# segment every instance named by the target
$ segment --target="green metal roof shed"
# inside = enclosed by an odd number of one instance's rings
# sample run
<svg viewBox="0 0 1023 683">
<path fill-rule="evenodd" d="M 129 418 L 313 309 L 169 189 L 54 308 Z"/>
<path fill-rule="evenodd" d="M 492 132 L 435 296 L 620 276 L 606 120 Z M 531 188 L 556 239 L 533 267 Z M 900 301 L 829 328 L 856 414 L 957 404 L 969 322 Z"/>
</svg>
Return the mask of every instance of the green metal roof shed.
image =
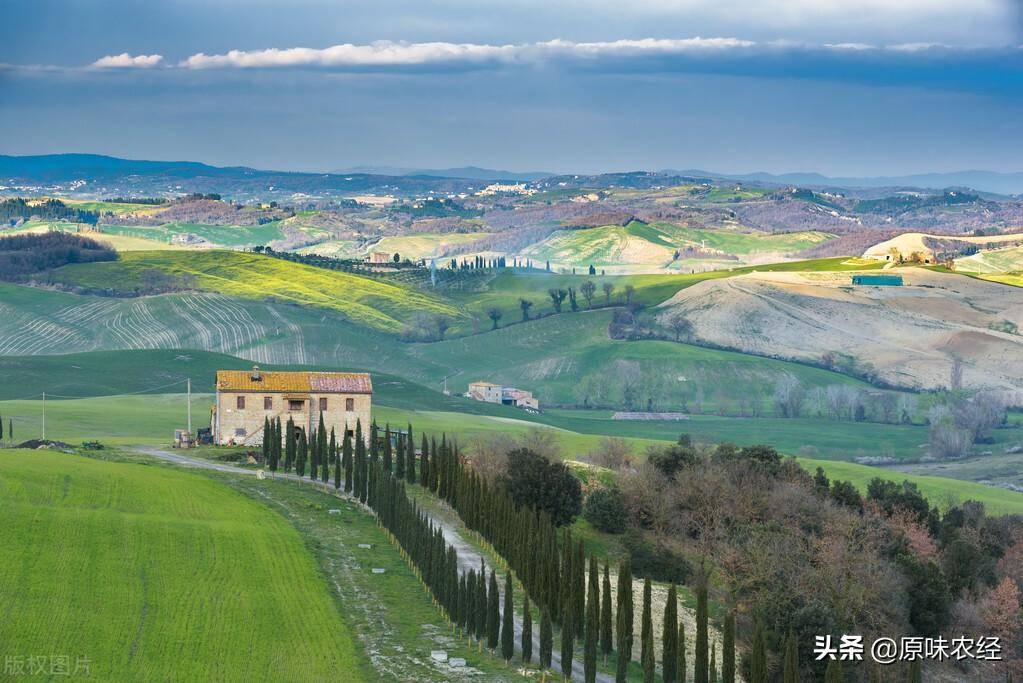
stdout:
<svg viewBox="0 0 1023 683">
<path fill-rule="evenodd" d="M 901 275 L 852 275 L 852 285 L 877 286 L 903 286 L 903 279 Z"/>
</svg>

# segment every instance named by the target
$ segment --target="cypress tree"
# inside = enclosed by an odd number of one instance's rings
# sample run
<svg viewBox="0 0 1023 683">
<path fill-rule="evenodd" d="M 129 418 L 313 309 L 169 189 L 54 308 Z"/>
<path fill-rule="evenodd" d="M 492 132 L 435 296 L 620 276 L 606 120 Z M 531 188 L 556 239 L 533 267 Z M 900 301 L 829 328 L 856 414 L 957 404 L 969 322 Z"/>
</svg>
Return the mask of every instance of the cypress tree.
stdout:
<svg viewBox="0 0 1023 683">
<path fill-rule="evenodd" d="M 601 610 L 600 647 L 605 664 L 613 647 L 612 636 L 612 620 L 611 587 L 609 575 L 609 564 L 605 563 L 603 578 L 602 593 L 600 606 Z"/>
<path fill-rule="evenodd" d="M 575 635 L 578 639 L 583 637 L 585 628 L 586 590 L 586 568 L 585 553 L 582 538 L 578 538 L 576 546 L 576 553 L 573 562 L 574 577 L 573 588 L 573 606 L 575 617 Z"/>
<path fill-rule="evenodd" d="M 488 611 L 489 603 L 487 593 L 487 580 L 485 567 L 481 557 L 481 566 L 479 574 L 477 578 L 477 613 L 476 636 L 478 641 L 482 642 L 486 637 L 488 621 Z"/>
<path fill-rule="evenodd" d="M 392 437 L 389 427 L 389 423 L 385 427 L 385 431 L 383 453 L 383 468 L 390 474 L 393 470 L 393 454 L 391 441 Z"/>
<path fill-rule="evenodd" d="M 596 675 L 596 663 L 600 624 L 598 581 L 597 563 L 595 557 L 590 555 L 589 577 L 587 587 L 586 619 L 584 641 L 584 674 L 586 683 L 595 683 Z"/>
<path fill-rule="evenodd" d="M 297 448 L 295 432 L 295 426 L 292 418 L 289 416 L 287 423 L 287 430 L 285 436 L 285 451 L 284 472 L 290 472 L 295 461 Z"/>
<path fill-rule="evenodd" d="M 399 435 L 397 444 L 395 475 L 400 480 L 405 480 L 405 467 L 406 463 L 405 458 L 405 442 L 408 438 L 408 435 L 403 436 Z"/>
<path fill-rule="evenodd" d="M 367 499 L 367 470 L 366 447 L 361 426 L 361 420 L 357 419 L 355 431 L 354 443 L 355 453 L 355 478 L 356 494 L 361 502 L 365 503 Z"/>
<path fill-rule="evenodd" d="M 280 448 L 281 448 L 279 432 L 275 434 L 275 440 L 272 445 L 273 447 L 270 454 L 269 468 L 271 472 L 275 474 L 278 469 L 280 458 Z M 279 418 L 276 425 L 279 430 Z"/>
<path fill-rule="evenodd" d="M 630 561 L 627 557 L 619 568 L 617 600 L 616 641 L 618 655 L 616 677 L 617 683 L 625 683 L 628 678 L 628 670 L 632 652 L 633 627 L 632 582 Z"/>
<path fill-rule="evenodd" d="M 922 683 L 923 680 L 922 675 L 922 663 L 920 659 L 915 659 L 910 662 L 906 679 L 907 683 Z M 840 677 L 835 680 L 841 680 Z"/>
<path fill-rule="evenodd" d="M 277 469 L 282 458 L 282 450 L 283 446 L 282 441 L 282 427 L 279 415 L 275 422 L 274 433 L 274 452 L 273 456 L 274 460 L 274 470 Z"/>
<path fill-rule="evenodd" d="M 725 617 L 723 628 L 721 675 L 723 683 L 735 683 L 735 614 L 733 610 L 729 610 Z"/>
<path fill-rule="evenodd" d="M 824 682 L 827 683 L 842 683 L 843 675 L 840 662 L 836 659 L 830 659 L 825 671 Z"/>
<path fill-rule="evenodd" d="M 464 605 L 462 612 L 462 625 L 467 635 L 471 637 L 474 633 L 476 620 L 476 584 L 475 569 L 470 569 L 467 573 L 465 579 L 465 594 L 463 599 Z"/>
<path fill-rule="evenodd" d="M 573 601 L 571 592 L 566 592 L 564 603 L 562 607 L 560 662 L 562 674 L 567 680 L 571 677 L 574 642 L 575 622 L 575 615 L 573 612 Z"/>
<path fill-rule="evenodd" d="M 686 650 L 685 629 L 684 620 L 679 620 L 677 648 L 677 675 L 680 683 L 686 683 L 687 679 L 687 659 Z"/>
<path fill-rule="evenodd" d="M 308 448 L 310 468 L 310 479 L 314 482 L 318 479 L 319 469 L 319 453 L 317 439 L 317 431 L 311 430 L 308 435 Z"/>
<path fill-rule="evenodd" d="M 300 430 L 298 439 L 296 463 L 297 472 L 299 476 L 303 476 L 305 466 L 308 456 L 308 447 L 307 438 L 305 430 Z"/>
<path fill-rule="evenodd" d="M 506 573 L 505 591 L 503 603 L 503 608 L 501 636 L 501 653 L 506 662 L 512 659 L 514 652 L 514 619 L 513 596 L 513 586 L 510 572 Z"/>
<path fill-rule="evenodd" d="M 409 433 L 406 442 L 406 462 L 405 471 L 407 481 L 411 484 L 417 481 L 416 471 L 415 450 L 415 442 L 413 436 L 412 427 L 410 423 L 408 426 Z"/>
<path fill-rule="evenodd" d="M 422 436 L 421 445 L 420 468 L 420 478 L 419 476 L 420 485 L 424 488 L 428 488 L 429 482 L 430 463 L 429 458 L 429 446 L 425 432 Z"/>
<path fill-rule="evenodd" d="M 334 429 L 332 428 L 331 432 L 330 443 L 331 456 L 334 466 L 334 486 L 336 490 L 340 490 L 342 483 L 342 474 L 341 460 L 338 456 L 338 451 Z"/>
<path fill-rule="evenodd" d="M 541 669 L 549 669 L 551 665 L 552 657 L 553 634 L 550 613 L 546 608 L 541 608 L 540 635 L 539 658 L 539 662 Z"/>
<path fill-rule="evenodd" d="M 265 465 L 269 462 L 270 456 L 271 442 L 272 434 L 269 417 L 265 415 L 264 420 L 262 446 L 262 461 Z M 3 435 L 2 418 L 0 418 L 0 442 L 2 442 Z"/>
<path fill-rule="evenodd" d="M 696 683 L 708 683 L 709 677 L 708 628 L 708 591 L 706 578 L 702 578 L 697 582 L 696 595 L 697 600 L 696 617 L 696 634 L 694 679 Z"/>
<path fill-rule="evenodd" d="M 521 643 L 522 663 L 529 665 L 532 655 L 532 618 L 530 608 L 530 603 L 528 594 L 525 590 L 523 593 L 523 611 L 524 611 L 522 632 L 521 637 Z"/>
<path fill-rule="evenodd" d="M 711 683 L 718 683 L 716 655 L 716 644 L 711 643 L 710 650 L 711 655 L 710 662 L 710 679 Z"/>
<path fill-rule="evenodd" d="M 677 610 L 677 590 L 675 584 L 671 582 L 668 592 L 664 611 L 662 637 L 662 672 L 664 683 L 677 683 L 678 679 L 677 668 L 678 625 Z"/>
<path fill-rule="evenodd" d="M 782 683 L 799 683 L 798 652 L 798 647 L 796 638 L 794 633 L 791 629 L 786 637 L 783 667 Z M 733 630 L 734 628 L 734 615 L 733 617 Z"/>
<path fill-rule="evenodd" d="M 644 579 L 642 615 L 641 620 L 641 659 L 643 670 L 644 683 L 654 683 L 655 665 L 654 646 L 652 628 L 651 582 L 649 578 Z"/>
<path fill-rule="evenodd" d="M 500 616 L 500 611 L 499 594 L 495 571 L 491 568 L 488 592 L 487 625 L 487 645 L 489 649 L 493 650 L 497 648 L 499 640 Z"/>
<path fill-rule="evenodd" d="M 353 471 L 354 473 L 352 440 L 349 430 L 346 429 L 344 437 L 342 441 L 342 464 L 344 471 L 344 489 L 346 493 L 351 493 L 353 489 Z"/>
<path fill-rule="evenodd" d="M 4 428 L 3 424 L 2 415 L 0 415 L 0 442 L 4 441 L 3 440 L 3 432 Z"/>
<path fill-rule="evenodd" d="M 755 629 L 751 657 L 751 668 L 750 683 L 766 683 L 767 678 L 766 663 L 766 648 L 764 628 L 761 622 L 757 621 Z"/>
<path fill-rule="evenodd" d="M 327 483 L 329 479 L 329 467 L 331 463 L 331 456 L 333 452 L 332 442 L 328 444 L 328 438 L 322 412 L 321 410 L 319 426 L 317 432 L 317 443 L 319 454 L 318 459 L 320 463 L 320 471 L 322 483 Z"/>
</svg>

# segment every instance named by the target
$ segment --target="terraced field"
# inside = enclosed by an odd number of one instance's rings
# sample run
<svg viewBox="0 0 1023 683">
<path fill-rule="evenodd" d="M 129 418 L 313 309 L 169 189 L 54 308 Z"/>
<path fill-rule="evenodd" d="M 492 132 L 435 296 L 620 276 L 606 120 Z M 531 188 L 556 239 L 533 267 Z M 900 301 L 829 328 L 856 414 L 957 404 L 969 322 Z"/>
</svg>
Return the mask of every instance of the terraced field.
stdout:
<svg viewBox="0 0 1023 683">
<path fill-rule="evenodd" d="M 262 364 L 291 364 L 314 363 L 343 366 L 374 367 L 385 362 L 396 372 L 417 376 L 421 372 L 396 350 L 402 346 L 395 337 L 355 324 L 336 312 L 201 293 L 175 294 L 124 299 L 78 295 L 0 283 L 0 355 L 64 354 L 95 350 L 130 349 L 190 349 L 233 354 Z"/>
<path fill-rule="evenodd" d="M 203 476 L 165 468 L 100 461 L 62 453 L 4 450 L 0 452 L 0 510 L 4 518 L 4 551 L 0 556 L 0 640 L 9 656 L 45 656 L 48 672 L 51 656 L 68 656 L 67 669 L 97 680 L 328 680 L 364 680 L 368 664 L 300 535 L 286 520 L 264 506 Z"/>
<path fill-rule="evenodd" d="M 251 300 L 268 300 L 314 307 L 342 314 L 354 322 L 382 331 L 399 332 L 406 319 L 417 313 L 435 313 L 458 319 L 462 314 L 452 304 L 432 294 L 342 272 L 316 268 L 256 254 L 227 251 L 204 251 L 181 254 L 154 252 L 125 253 L 118 261 L 99 264 L 70 265 L 53 272 L 53 279 L 64 284 L 98 290 L 136 291 L 143 288 L 146 274 L 153 271 L 190 279 L 193 286 L 208 292 Z"/>
</svg>

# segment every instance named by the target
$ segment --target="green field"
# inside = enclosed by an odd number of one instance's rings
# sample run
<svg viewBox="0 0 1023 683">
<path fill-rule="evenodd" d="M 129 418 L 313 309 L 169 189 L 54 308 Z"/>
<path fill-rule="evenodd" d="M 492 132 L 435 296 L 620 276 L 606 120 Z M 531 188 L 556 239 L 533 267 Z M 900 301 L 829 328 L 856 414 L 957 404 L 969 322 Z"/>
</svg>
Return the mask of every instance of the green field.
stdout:
<svg viewBox="0 0 1023 683">
<path fill-rule="evenodd" d="M 72 669 L 87 659 L 89 676 L 98 680 L 289 680 L 366 679 L 367 663 L 316 564 L 297 532 L 283 517 L 205 477 L 168 468 L 99 461 L 62 453 L 0 450 L 0 508 L 4 517 L 4 551 L 0 556 L 0 637 L 7 656 L 67 656 Z"/>
<path fill-rule="evenodd" d="M 684 431 L 700 442 L 715 443 L 727 441 L 743 445 L 767 443 L 786 453 L 807 456 L 842 467 L 852 464 L 842 460 L 887 454 L 899 458 L 918 458 L 928 437 L 926 427 L 801 419 L 761 418 L 736 418 L 696 415 L 685 421 L 612 421 L 607 411 L 555 410 L 536 417 L 515 409 L 446 396 L 394 377 L 375 376 L 376 403 L 373 416 L 378 422 L 399 425 L 411 422 L 418 431 L 456 435 L 463 444 L 490 435 L 518 436 L 535 429 L 549 430 L 562 458 L 581 459 L 597 449 L 603 436 L 620 436 L 632 440 L 636 454 L 641 455 L 649 443 L 673 441 Z M 134 396 L 110 396 L 73 400 L 48 400 L 46 406 L 47 436 L 73 444 L 96 439 L 108 444 L 167 444 L 175 429 L 186 426 L 186 405 L 183 394 L 149 394 Z M 0 417 L 14 420 L 15 441 L 36 437 L 41 434 L 42 406 L 39 400 L 0 401 Z M 1017 497 L 1023 511 L 1023 495 L 977 484 L 939 479 L 946 486 L 966 485 L 964 497 L 976 496 L 975 492 L 991 491 L 994 505 Z M 208 425 L 211 394 L 195 394 L 192 403 L 194 426 Z M 1019 429 L 995 430 L 996 449 L 1020 443 Z M 858 465 L 859 471 L 900 480 L 904 475 L 889 470 Z"/>
<path fill-rule="evenodd" d="M 264 245 L 284 237 L 277 221 L 258 225 L 246 226 L 201 224 L 178 222 L 170 222 L 155 226 L 141 226 L 103 225 L 102 229 L 105 234 L 122 235 L 162 242 L 169 242 L 174 235 L 195 234 L 220 247 L 239 247 Z"/>
<path fill-rule="evenodd" d="M 457 318 L 460 312 L 450 304 L 431 294 L 364 277 L 307 266 L 257 254 L 227 251 L 179 252 L 131 252 L 122 254 L 119 261 L 66 266 L 54 272 L 53 279 L 58 282 L 93 289 L 114 289 L 131 292 L 142 288 L 146 272 L 155 271 L 192 278 L 195 287 L 204 291 L 246 299 L 268 300 L 321 308 L 341 313 L 353 321 L 377 329 L 396 332 L 401 329 L 402 320 L 418 312 L 442 314 Z"/>
<path fill-rule="evenodd" d="M 1011 248 L 985 250 L 973 255 L 955 259 L 955 271 L 960 272 L 984 275 L 995 275 L 1018 274 L 1023 271 L 1023 247 L 1009 247 Z"/>
</svg>

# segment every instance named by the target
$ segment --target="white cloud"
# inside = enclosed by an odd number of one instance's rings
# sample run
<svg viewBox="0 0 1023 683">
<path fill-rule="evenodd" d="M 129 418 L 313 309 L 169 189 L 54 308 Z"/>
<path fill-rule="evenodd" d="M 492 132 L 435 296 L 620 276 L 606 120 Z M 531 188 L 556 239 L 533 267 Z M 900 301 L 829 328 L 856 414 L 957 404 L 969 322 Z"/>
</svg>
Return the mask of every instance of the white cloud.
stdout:
<svg viewBox="0 0 1023 683">
<path fill-rule="evenodd" d="M 91 67 L 96 68 L 151 68 L 157 66 L 163 59 L 162 55 L 157 54 L 147 55 L 131 55 L 126 52 L 118 55 L 108 55 L 101 58 L 92 63 Z"/>
</svg>

